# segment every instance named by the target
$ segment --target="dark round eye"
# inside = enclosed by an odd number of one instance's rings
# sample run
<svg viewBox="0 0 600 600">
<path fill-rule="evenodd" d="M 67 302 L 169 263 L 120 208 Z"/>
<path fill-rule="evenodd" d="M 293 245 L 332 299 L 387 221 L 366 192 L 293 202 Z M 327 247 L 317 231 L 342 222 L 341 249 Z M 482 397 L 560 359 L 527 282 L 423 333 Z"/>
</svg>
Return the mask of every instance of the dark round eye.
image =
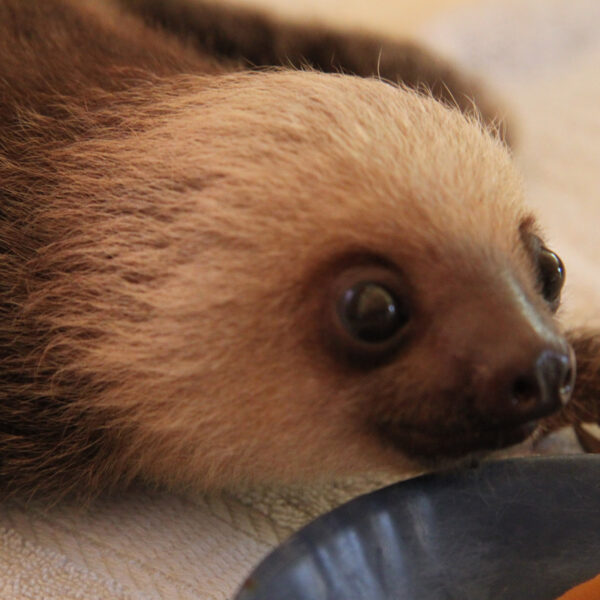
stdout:
<svg viewBox="0 0 600 600">
<path fill-rule="evenodd" d="M 345 327 L 352 336 L 359 341 L 371 344 L 376 344 L 388 341 L 405 325 L 409 317 L 406 305 L 397 298 L 393 291 L 384 285 L 376 282 L 359 282 L 343 292 L 339 301 L 338 310 L 341 320 Z"/>
<path fill-rule="evenodd" d="M 538 267 L 542 294 L 546 301 L 553 305 L 557 305 L 565 279 L 565 269 L 563 264 L 558 255 L 542 245 L 539 251 L 538 260 Z"/>
</svg>

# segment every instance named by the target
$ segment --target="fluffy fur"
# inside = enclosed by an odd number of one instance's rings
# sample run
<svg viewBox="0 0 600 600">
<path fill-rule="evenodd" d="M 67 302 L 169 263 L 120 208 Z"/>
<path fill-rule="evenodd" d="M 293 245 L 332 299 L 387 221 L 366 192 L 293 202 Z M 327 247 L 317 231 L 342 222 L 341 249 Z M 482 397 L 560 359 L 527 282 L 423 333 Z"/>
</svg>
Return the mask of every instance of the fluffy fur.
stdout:
<svg viewBox="0 0 600 600">
<path fill-rule="evenodd" d="M 457 399 L 477 378 L 466 367 L 474 354 L 495 361 L 511 343 L 503 333 L 518 317 L 506 308 L 509 288 L 515 282 L 541 325 L 558 335 L 549 309 L 539 295 L 535 268 L 522 241 L 523 228 L 535 230 L 532 219 L 523 212 L 521 183 L 503 143 L 472 120 L 428 97 L 380 81 L 311 71 L 275 70 L 249 72 L 240 62 L 242 56 L 257 64 L 300 63 L 307 53 L 294 42 L 267 58 L 234 28 L 227 53 L 199 43 L 207 37 L 191 29 L 183 42 L 106 2 L 0 0 L 0 345 L 0 485 L 4 492 L 92 493 L 139 478 L 158 483 L 208 488 L 250 481 L 292 480 L 378 467 L 411 465 L 413 460 L 377 432 L 379 423 L 395 422 L 461 437 L 477 426 Z M 367 370 L 339 359 L 324 340 L 324 312 L 331 281 L 343 266 L 383 260 L 401 266 L 420 300 L 420 335 L 396 360 Z M 385 63 L 387 79 L 402 80 L 409 62 L 417 75 L 406 81 L 433 84 L 432 69 L 420 69 L 417 49 Z M 157 3 L 127 3 L 154 23 L 161 14 Z M 584 379 L 597 362 L 594 346 L 584 342 Z M 452 96 L 462 97 L 463 77 L 451 74 Z M 597 388 L 595 372 L 581 392 L 592 396 Z M 462 331 L 485 329 L 481 344 Z M 351 61 L 332 70 L 361 71 Z M 224 17 L 211 21 L 210 32 L 229 21 Z M 161 16 L 163 27 L 178 23 Z M 320 32 L 322 54 L 329 48 Z M 352 37 L 339 40 L 352 49 Z"/>
</svg>

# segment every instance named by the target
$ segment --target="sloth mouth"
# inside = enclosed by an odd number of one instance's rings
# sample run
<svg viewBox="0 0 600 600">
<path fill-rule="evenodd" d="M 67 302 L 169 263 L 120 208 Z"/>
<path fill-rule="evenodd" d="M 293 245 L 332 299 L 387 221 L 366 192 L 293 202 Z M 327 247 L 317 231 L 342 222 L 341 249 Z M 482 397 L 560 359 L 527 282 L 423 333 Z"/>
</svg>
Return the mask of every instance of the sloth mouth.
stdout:
<svg viewBox="0 0 600 600">
<path fill-rule="evenodd" d="M 490 452 L 523 442 L 533 433 L 537 426 L 537 421 L 531 421 L 522 424 L 505 427 L 476 427 L 457 429 L 446 429 L 434 430 L 412 425 L 397 424 L 382 426 L 380 430 L 386 441 L 407 455 L 414 459 L 432 460 L 460 458 L 475 452 Z"/>
</svg>

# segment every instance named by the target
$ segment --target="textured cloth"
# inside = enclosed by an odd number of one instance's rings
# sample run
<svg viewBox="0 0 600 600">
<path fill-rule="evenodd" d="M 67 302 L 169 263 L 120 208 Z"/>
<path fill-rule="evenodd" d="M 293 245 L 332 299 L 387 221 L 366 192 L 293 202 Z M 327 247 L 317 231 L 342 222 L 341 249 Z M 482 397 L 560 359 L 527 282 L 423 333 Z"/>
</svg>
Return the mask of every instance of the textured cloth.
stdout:
<svg viewBox="0 0 600 600">
<path fill-rule="evenodd" d="M 100 501 L 87 510 L 63 504 L 48 509 L 42 503 L 24 506 L 14 502 L 0 505 L 0 597 L 4 600 L 180 599 L 223 600 L 230 598 L 249 571 L 269 550 L 310 519 L 358 494 L 399 478 L 374 474 L 370 477 L 313 488 L 290 488 L 283 490 L 253 490 L 243 494 L 189 498 L 140 489 Z M 563 318 L 569 323 L 600 322 L 600 237 L 596 232 L 600 219 L 600 80 L 597 73 L 600 56 L 600 4 L 595 0 L 497 0 L 471 5 L 439 17 L 421 32 L 421 37 L 485 78 L 505 98 L 518 126 L 519 149 L 516 158 L 526 178 L 531 204 L 540 215 L 553 245 L 565 260 L 569 272 L 565 303 L 570 307 Z M 572 448 L 572 440 L 562 435 L 559 440 Z M 556 448 L 545 441 L 545 452 Z M 530 443 L 518 450 L 531 452 Z"/>
</svg>

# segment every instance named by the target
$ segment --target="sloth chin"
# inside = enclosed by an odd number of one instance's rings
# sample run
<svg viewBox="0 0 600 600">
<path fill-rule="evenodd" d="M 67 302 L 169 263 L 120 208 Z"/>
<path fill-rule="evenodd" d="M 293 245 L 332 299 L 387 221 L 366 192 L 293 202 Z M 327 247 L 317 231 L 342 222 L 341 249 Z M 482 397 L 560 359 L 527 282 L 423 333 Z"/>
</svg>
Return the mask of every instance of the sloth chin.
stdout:
<svg viewBox="0 0 600 600">
<path fill-rule="evenodd" d="M 462 459 L 471 460 L 475 457 L 480 458 L 492 453 L 521 443 L 530 438 L 538 426 L 537 420 L 508 426 L 482 426 L 468 430 L 462 429 L 425 428 L 406 424 L 395 424 L 391 426 L 380 426 L 379 432 L 386 444 L 393 447 L 416 462 L 429 466 L 433 464 L 462 462 Z"/>
</svg>

